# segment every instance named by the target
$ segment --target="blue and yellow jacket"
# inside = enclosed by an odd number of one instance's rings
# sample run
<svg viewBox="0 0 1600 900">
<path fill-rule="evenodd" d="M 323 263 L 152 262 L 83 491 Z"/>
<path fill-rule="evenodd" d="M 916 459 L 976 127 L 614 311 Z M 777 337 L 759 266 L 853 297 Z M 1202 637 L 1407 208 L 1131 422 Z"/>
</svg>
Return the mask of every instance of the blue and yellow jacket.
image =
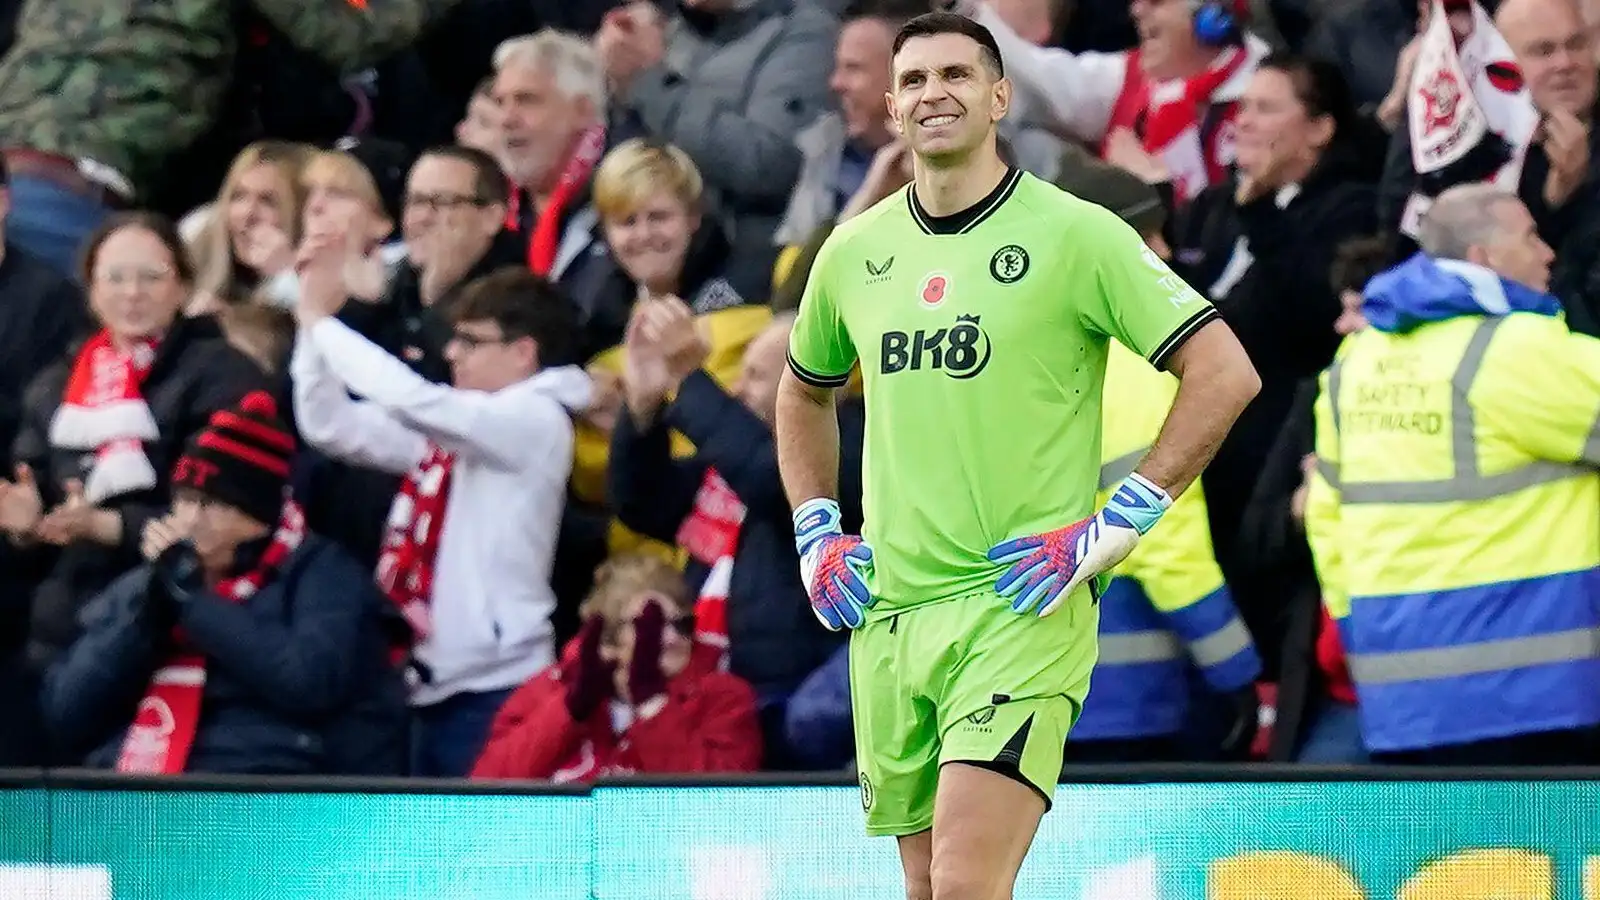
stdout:
<svg viewBox="0 0 1600 900">
<path fill-rule="evenodd" d="M 1117 569 L 1101 599 L 1099 659 L 1083 714 L 1071 733 L 1074 741 L 1154 737 L 1182 731 L 1189 706 L 1191 664 L 1198 666 L 1207 683 L 1219 692 L 1231 692 L 1255 680 L 1261 665 L 1250 636 L 1235 607 L 1213 554 L 1207 508 L 1198 482 L 1181 495 L 1156 526 Z M 1159 433 L 1177 390 L 1177 379 L 1157 370 L 1136 355 L 1113 342 L 1104 386 L 1100 502 L 1135 468 Z"/>
<path fill-rule="evenodd" d="M 1456 261 L 1435 261 L 1419 255 L 1371 281 L 1363 309 L 1372 327 L 1347 339 L 1323 380 L 1316 409 L 1318 466 L 1309 489 L 1306 526 L 1330 614 L 1339 626 L 1357 691 L 1365 742 L 1374 752 L 1410 750 L 1600 724 L 1600 459 L 1600 341 L 1568 331 L 1554 298 L 1499 278 L 1487 269 Z"/>
</svg>

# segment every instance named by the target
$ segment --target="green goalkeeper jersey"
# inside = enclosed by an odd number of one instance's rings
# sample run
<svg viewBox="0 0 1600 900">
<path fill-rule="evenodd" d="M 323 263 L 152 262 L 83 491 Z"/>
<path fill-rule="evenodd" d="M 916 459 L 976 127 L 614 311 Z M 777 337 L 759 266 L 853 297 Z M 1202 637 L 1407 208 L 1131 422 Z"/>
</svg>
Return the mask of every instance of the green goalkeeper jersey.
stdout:
<svg viewBox="0 0 1600 900">
<path fill-rule="evenodd" d="M 1019 170 L 1011 170 L 992 194 L 963 213 L 941 218 L 926 214 L 909 186 L 838 227 L 821 247 L 807 282 L 789 347 L 789 366 L 800 380 L 818 387 L 841 387 L 859 362 L 866 401 L 863 537 L 875 553 L 868 585 L 878 600 L 868 619 L 990 588 L 1004 569 L 986 561 L 988 548 L 1006 539 L 1062 527 L 1093 513 L 1100 462 L 1101 394 L 1109 340 L 1116 339 L 1159 366 L 1182 342 L 1217 315 L 1213 307 L 1178 277 L 1115 215 Z"/>
</svg>

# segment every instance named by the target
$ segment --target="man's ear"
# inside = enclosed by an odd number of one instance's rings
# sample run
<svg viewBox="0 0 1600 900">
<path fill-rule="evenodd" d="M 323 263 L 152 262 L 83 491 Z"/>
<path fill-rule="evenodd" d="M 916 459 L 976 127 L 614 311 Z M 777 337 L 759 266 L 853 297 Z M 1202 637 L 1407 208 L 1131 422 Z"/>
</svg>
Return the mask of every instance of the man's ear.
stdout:
<svg viewBox="0 0 1600 900">
<path fill-rule="evenodd" d="M 993 121 L 997 122 L 1001 120 L 1007 115 L 1012 101 L 1013 87 L 1009 78 L 1003 77 L 994 84 L 991 107 L 991 116 Z"/>
<path fill-rule="evenodd" d="M 531 337 L 522 337 L 516 343 L 520 352 L 526 351 L 529 370 L 537 373 L 542 367 L 540 348 L 537 341 Z"/>
</svg>

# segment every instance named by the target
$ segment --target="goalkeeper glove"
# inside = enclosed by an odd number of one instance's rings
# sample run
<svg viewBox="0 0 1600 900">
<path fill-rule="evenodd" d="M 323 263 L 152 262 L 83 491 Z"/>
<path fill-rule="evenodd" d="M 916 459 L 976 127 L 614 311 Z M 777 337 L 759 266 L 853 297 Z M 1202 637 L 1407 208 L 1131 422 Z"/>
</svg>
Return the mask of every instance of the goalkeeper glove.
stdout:
<svg viewBox="0 0 1600 900">
<path fill-rule="evenodd" d="M 802 577 L 814 615 L 830 630 L 861 627 L 865 620 L 865 610 L 875 602 L 866 586 L 865 572 L 872 562 L 872 551 L 859 536 L 842 534 L 840 507 L 835 500 L 816 497 L 800 505 L 793 513 L 796 546 L 800 556 Z"/>
<path fill-rule="evenodd" d="M 987 559 L 993 563 L 1010 566 L 996 582 L 996 593 L 1009 600 L 1012 610 L 1020 614 L 1037 613 L 1040 617 L 1051 614 L 1077 587 L 1112 569 L 1132 552 L 1140 537 L 1156 524 L 1172 501 L 1165 491 L 1136 473 L 1125 479 L 1098 514 L 1053 531 L 1005 541 L 988 550 Z"/>
</svg>

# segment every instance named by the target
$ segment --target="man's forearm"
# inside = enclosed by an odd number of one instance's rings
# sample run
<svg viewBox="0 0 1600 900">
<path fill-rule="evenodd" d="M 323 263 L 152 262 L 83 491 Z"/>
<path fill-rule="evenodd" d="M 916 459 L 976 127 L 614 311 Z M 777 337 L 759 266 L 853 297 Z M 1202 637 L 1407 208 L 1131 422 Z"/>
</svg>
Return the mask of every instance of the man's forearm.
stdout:
<svg viewBox="0 0 1600 900">
<path fill-rule="evenodd" d="M 1179 389 L 1158 437 L 1137 471 L 1175 498 L 1197 479 L 1214 456 L 1236 420 L 1260 388 L 1259 377 L 1233 333 L 1218 320 L 1193 335 L 1173 357 L 1171 368 L 1180 378 Z"/>
<path fill-rule="evenodd" d="M 808 387 L 785 370 L 780 381 L 776 410 L 776 434 L 780 477 L 791 506 L 796 506 L 812 498 L 822 497 L 838 499 L 839 433 L 833 392 Z"/>
</svg>

